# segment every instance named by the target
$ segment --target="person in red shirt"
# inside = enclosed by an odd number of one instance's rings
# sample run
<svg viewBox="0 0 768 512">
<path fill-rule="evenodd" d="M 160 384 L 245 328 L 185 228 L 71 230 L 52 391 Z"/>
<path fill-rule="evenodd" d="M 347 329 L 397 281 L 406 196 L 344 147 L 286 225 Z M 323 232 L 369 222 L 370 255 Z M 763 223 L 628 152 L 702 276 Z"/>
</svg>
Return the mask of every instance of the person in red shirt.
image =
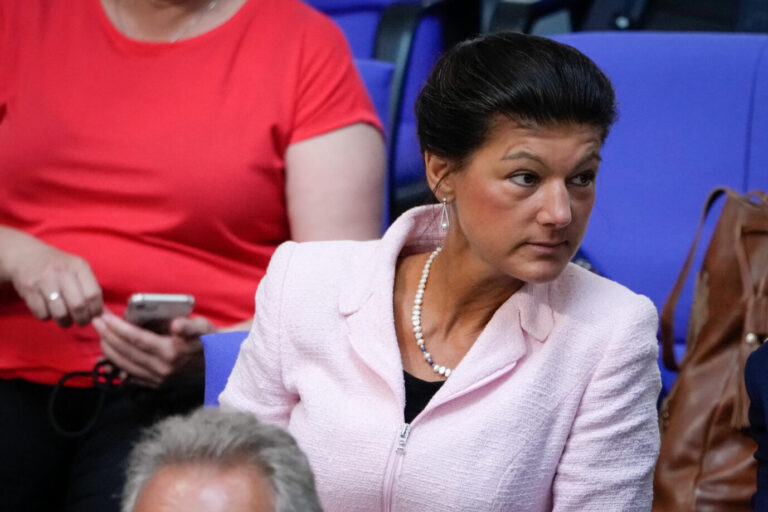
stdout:
<svg viewBox="0 0 768 512">
<path fill-rule="evenodd" d="M 198 383 L 202 356 L 199 335 L 243 322 L 252 316 L 254 291 L 276 246 L 287 239 L 373 238 L 380 232 L 384 149 L 380 123 L 358 76 L 344 38 L 330 20 L 296 0 L 85 0 L 74 3 L 61 0 L 1 0 L 0 5 L 0 377 L 0 510 L 112 510 L 122 481 L 121 462 L 139 428 L 160 416 L 188 409 L 201 401 Z M 128 385 L 107 396 L 96 422 L 87 434 L 69 440 L 52 430 L 45 412 L 53 386 L 69 372 L 88 370 L 104 356 L 121 369 Z M 196 298 L 195 316 L 173 321 L 170 335 L 157 335 L 121 320 L 128 296 L 140 292 L 189 293 Z M 80 427 L 94 412 L 99 395 L 88 380 L 68 379 L 58 396 L 60 408 L 53 411 L 64 423 Z"/>
</svg>

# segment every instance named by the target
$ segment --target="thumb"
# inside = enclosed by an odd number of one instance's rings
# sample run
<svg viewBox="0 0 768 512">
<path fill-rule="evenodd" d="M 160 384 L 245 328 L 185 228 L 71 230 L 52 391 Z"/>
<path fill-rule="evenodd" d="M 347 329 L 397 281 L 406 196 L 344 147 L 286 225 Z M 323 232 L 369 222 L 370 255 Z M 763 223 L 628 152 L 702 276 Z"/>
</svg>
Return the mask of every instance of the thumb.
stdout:
<svg viewBox="0 0 768 512">
<path fill-rule="evenodd" d="M 215 328 L 210 321 L 202 317 L 197 317 L 193 318 L 177 318 L 172 321 L 171 326 L 171 334 L 187 338 L 194 338 L 206 334 L 214 332 Z"/>
</svg>

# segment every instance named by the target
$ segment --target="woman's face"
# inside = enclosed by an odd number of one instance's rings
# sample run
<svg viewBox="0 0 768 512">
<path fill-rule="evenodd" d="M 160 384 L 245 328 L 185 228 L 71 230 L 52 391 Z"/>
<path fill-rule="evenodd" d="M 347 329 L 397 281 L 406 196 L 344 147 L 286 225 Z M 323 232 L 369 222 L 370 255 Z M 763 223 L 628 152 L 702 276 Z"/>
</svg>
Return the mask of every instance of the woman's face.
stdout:
<svg viewBox="0 0 768 512">
<path fill-rule="evenodd" d="M 494 129 L 490 138 L 472 157 L 470 162 L 462 169 L 447 175 L 443 183 L 452 211 L 447 243 L 467 254 L 471 267 L 493 274 L 505 275 L 524 282 L 545 282 L 556 278 L 574 255 L 584 235 L 595 198 L 595 179 L 600 161 L 601 139 L 599 129 L 589 125 L 570 124 L 546 127 L 525 128 L 506 119 Z"/>
</svg>

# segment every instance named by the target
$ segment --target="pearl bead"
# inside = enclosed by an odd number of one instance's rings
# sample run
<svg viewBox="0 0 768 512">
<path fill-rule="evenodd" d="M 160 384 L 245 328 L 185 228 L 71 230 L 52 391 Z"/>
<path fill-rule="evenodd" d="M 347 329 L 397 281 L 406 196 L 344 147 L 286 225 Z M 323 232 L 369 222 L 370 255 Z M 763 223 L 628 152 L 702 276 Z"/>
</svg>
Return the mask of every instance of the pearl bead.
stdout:
<svg viewBox="0 0 768 512">
<path fill-rule="evenodd" d="M 421 315 L 423 298 L 432 262 L 435 258 L 442 248 L 438 247 L 428 257 L 422 272 L 422 276 L 417 287 L 412 310 L 412 317 L 413 331 L 419 348 L 427 364 L 431 365 L 434 372 L 447 378 L 452 373 L 451 369 L 439 364 L 435 363 L 429 352 L 427 352 L 421 326 Z"/>
</svg>

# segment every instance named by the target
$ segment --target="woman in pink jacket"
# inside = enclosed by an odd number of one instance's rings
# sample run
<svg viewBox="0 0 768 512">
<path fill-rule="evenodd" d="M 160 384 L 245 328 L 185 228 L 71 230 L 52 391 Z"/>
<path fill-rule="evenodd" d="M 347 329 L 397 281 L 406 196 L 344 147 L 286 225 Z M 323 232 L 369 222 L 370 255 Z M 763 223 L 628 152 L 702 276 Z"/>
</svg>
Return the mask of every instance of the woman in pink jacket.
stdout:
<svg viewBox="0 0 768 512">
<path fill-rule="evenodd" d="M 319 493 L 326 511 L 521 510 L 625 511 L 650 509 L 652 474 L 659 447 L 655 403 L 661 385 L 656 362 L 656 312 L 649 299 L 569 263 L 583 238 L 595 197 L 595 183 L 602 145 L 615 115 L 612 85 L 595 64 L 575 49 L 547 39 L 517 34 L 495 34 L 459 45 L 440 59 L 416 105 L 428 181 L 441 205 L 412 209 L 396 221 L 381 240 L 366 242 L 285 243 L 277 251 L 257 292 L 255 321 L 220 401 L 226 406 L 249 410 L 264 420 L 286 427 L 306 452 L 316 475 Z"/>
</svg>

